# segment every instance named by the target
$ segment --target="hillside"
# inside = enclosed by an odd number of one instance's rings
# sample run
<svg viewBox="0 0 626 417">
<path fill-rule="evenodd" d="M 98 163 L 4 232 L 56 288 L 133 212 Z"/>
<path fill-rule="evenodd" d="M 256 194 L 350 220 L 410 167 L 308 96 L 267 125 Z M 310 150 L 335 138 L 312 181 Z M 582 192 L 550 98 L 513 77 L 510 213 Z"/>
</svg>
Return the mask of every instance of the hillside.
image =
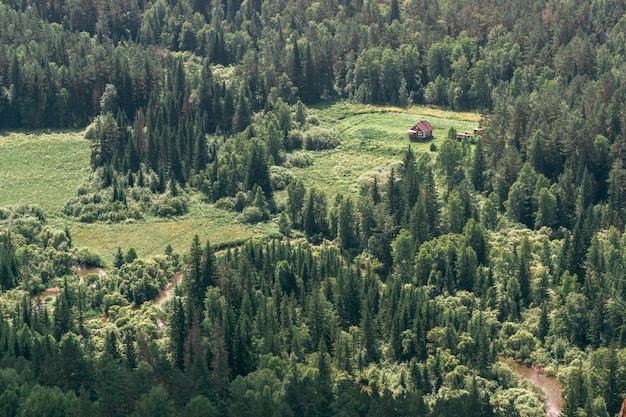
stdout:
<svg viewBox="0 0 626 417">
<path fill-rule="evenodd" d="M 563 417 L 615 415 L 626 393 L 625 282 L 626 169 L 625 5 L 617 1 L 565 2 L 429 1 L 226 1 L 26 0 L 0 3 L 0 411 L 5 415 L 180 416 L 543 416 L 547 413 L 540 389 L 520 376 L 522 365 L 547 376 L 564 398 Z M 424 118 L 434 126 L 433 139 L 409 143 L 407 130 Z M 76 266 L 102 268 L 79 277 Z"/>
</svg>

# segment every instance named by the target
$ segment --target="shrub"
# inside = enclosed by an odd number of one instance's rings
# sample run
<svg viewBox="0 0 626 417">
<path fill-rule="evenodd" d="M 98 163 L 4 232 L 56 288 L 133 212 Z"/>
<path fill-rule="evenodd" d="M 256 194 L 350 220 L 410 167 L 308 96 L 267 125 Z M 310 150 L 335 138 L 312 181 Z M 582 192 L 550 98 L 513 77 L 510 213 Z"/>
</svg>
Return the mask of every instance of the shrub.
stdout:
<svg viewBox="0 0 626 417">
<path fill-rule="evenodd" d="M 215 202 L 215 207 L 219 209 L 230 211 L 234 211 L 235 209 L 235 199 L 231 197 L 225 197 L 221 198 Z"/>
<path fill-rule="evenodd" d="M 30 217 L 28 216 L 34 217 L 40 221 L 45 223 L 45 216 L 42 210 L 38 206 L 32 205 L 19 205 L 14 207 L 12 216 L 13 218 Z"/>
<path fill-rule="evenodd" d="M 307 150 L 322 150 L 333 149 L 337 147 L 340 143 L 339 139 L 336 132 L 331 129 L 327 129 L 319 127 L 312 127 L 306 132 L 305 137 L 305 146 Z"/>
<path fill-rule="evenodd" d="M 108 314 L 111 307 L 116 305 L 119 306 L 124 306 L 128 305 L 128 300 L 121 295 L 118 291 L 104 295 L 102 303 L 103 303 L 103 309 L 105 314 Z"/>
<path fill-rule="evenodd" d="M 95 267 L 102 267 L 103 265 L 100 255 L 94 252 L 87 248 L 83 248 L 78 251 L 77 256 L 77 260 L 78 264 L 90 266 Z"/>
<path fill-rule="evenodd" d="M 264 216 L 262 211 L 260 208 L 253 206 L 244 208 L 242 215 L 242 220 L 246 223 L 253 224 L 264 221 Z"/>
<path fill-rule="evenodd" d="M 270 177 L 270 181 L 271 185 L 274 190 L 282 190 L 286 188 L 295 178 L 293 174 L 289 169 L 279 166 L 271 166 L 269 170 Z"/>
<path fill-rule="evenodd" d="M 311 115 L 307 117 L 307 122 L 312 125 L 317 126 L 321 123 L 320 120 L 317 115 Z"/>
<path fill-rule="evenodd" d="M 287 156 L 287 161 L 285 165 L 289 167 L 305 168 L 310 166 L 313 164 L 313 160 L 312 156 L 307 153 L 303 152 L 295 152 Z"/>
<path fill-rule="evenodd" d="M 159 201 L 154 204 L 153 208 L 153 212 L 156 216 L 163 217 L 169 217 L 181 215 L 187 213 L 188 209 L 186 200 L 182 197 L 178 196 L 179 197 L 168 197 Z"/>
<path fill-rule="evenodd" d="M 234 210 L 239 211 L 237 212 L 242 212 L 244 208 L 248 205 L 250 200 L 247 194 L 241 191 L 239 191 L 236 195 L 234 201 Z"/>
<path fill-rule="evenodd" d="M 287 139 L 285 145 L 285 149 L 288 151 L 294 149 L 301 149 L 304 139 L 304 134 L 301 130 L 297 129 L 293 129 L 289 131 Z"/>
<path fill-rule="evenodd" d="M 9 218 L 11 214 L 11 212 L 8 208 L 0 207 L 0 220 L 5 220 Z"/>
<path fill-rule="evenodd" d="M 88 184 L 84 184 L 80 185 L 77 191 L 77 195 L 80 196 L 82 196 L 87 194 L 90 192 L 90 188 Z"/>
</svg>

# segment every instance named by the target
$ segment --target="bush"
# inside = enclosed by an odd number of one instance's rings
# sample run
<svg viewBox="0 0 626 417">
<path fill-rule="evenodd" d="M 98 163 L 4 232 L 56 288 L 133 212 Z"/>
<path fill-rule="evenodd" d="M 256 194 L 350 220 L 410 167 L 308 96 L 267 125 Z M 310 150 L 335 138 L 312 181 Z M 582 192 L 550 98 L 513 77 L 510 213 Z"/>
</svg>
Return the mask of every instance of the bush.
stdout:
<svg viewBox="0 0 626 417">
<path fill-rule="evenodd" d="M 304 141 L 304 134 L 301 130 L 297 129 L 293 129 L 289 131 L 285 146 L 285 148 L 287 151 L 295 149 L 301 149 Z"/>
<path fill-rule="evenodd" d="M 321 122 L 317 115 L 311 115 L 307 117 L 307 122 L 312 125 L 317 126 L 321 123 Z"/>
<path fill-rule="evenodd" d="M 102 261 L 99 254 L 93 252 L 87 248 L 83 248 L 78 251 L 77 256 L 77 260 L 78 264 L 83 265 L 94 267 L 102 267 L 103 265 Z"/>
<path fill-rule="evenodd" d="M 287 160 L 285 165 L 288 167 L 305 168 L 310 166 L 313 164 L 313 160 L 312 156 L 307 153 L 303 152 L 297 152 L 288 155 Z"/>
<path fill-rule="evenodd" d="M 244 208 L 242 215 L 242 220 L 246 223 L 253 224 L 264 221 L 264 216 L 262 211 L 258 207 L 253 206 Z"/>
<path fill-rule="evenodd" d="M 222 198 L 221 198 L 215 202 L 215 207 L 219 209 L 230 211 L 235 211 L 235 199 L 231 197 L 224 197 Z"/>
<path fill-rule="evenodd" d="M 312 127 L 306 132 L 305 137 L 305 146 L 307 150 L 324 150 L 333 149 L 337 147 L 340 143 L 339 139 L 335 131 L 331 129 L 327 129 L 319 127 Z"/>
<path fill-rule="evenodd" d="M 293 174 L 289 169 L 279 166 L 271 166 L 269 170 L 270 177 L 270 181 L 271 185 L 274 190 L 282 190 L 286 188 L 295 178 Z"/>
<path fill-rule="evenodd" d="M 104 313 L 107 314 L 109 313 L 109 309 L 113 306 L 124 306 L 128 305 L 128 300 L 121 295 L 118 291 L 104 295 L 102 302 Z"/>
<path fill-rule="evenodd" d="M 247 194 L 241 191 L 239 191 L 236 195 L 234 201 L 234 210 L 239 211 L 237 212 L 242 212 L 245 207 L 249 204 L 250 200 L 250 199 Z"/>
<path fill-rule="evenodd" d="M 40 221 L 44 223 L 46 219 L 42 210 L 38 206 L 32 205 L 19 205 L 14 207 L 12 216 L 13 218 L 30 217 L 34 217 Z"/>
<path fill-rule="evenodd" d="M 11 212 L 8 208 L 0 207 L 0 220 L 5 220 L 9 218 L 11 214 Z"/>
<path fill-rule="evenodd" d="M 154 204 L 153 208 L 153 212 L 156 216 L 163 217 L 167 217 L 178 216 L 187 213 L 188 209 L 186 200 L 182 197 L 178 196 L 179 197 L 168 197 L 159 201 Z"/>
</svg>

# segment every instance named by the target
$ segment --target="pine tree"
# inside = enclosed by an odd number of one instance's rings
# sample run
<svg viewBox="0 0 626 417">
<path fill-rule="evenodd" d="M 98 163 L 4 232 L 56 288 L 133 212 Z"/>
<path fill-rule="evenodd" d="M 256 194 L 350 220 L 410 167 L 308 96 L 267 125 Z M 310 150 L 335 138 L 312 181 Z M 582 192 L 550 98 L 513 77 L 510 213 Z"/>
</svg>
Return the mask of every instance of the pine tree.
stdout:
<svg viewBox="0 0 626 417">
<path fill-rule="evenodd" d="M 240 90 L 238 95 L 232 122 L 232 131 L 236 133 L 244 131 L 250 124 L 252 111 L 251 110 L 249 100 L 246 93 L 245 89 L 243 87 Z"/>
<path fill-rule="evenodd" d="M 188 299 L 191 305 L 196 309 L 202 309 L 204 298 L 204 291 L 202 267 L 203 259 L 203 253 L 199 237 L 196 233 L 193 238 L 189 255 L 189 268 L 187 273 Z"/>
<path fill-rule="evenodd" d="M 481 192 L 484 190 L 484 172 L 487 167 L 483 148 L 482 139 L 479 139 L 474 150 L 473 158 L 472 162 L 471 179 L 473 186 L 476 191 Z"/>
<path fill-rule="evenodd" d="M 256 186 L 260 186 L 265 194 L 265 196 L 269 201 L 273 196 L 269 175 L 269 170 L 264 150 L 262 144 L 256 141 L 252 141 L 249 148 L 250 156 L 248 161 L 246 182 L 249 190 L 255 190 Z"/>
<path fill-rule="evenodd" d="M 134 342 L 134 338 L 131 332 L 126 332 L 124 339 L 124 353 L 126 360 L 127 368 L 134 371 L 137 367 L 137 354 Z"/>
<path fill-rule="evenodd" d="M 312 238 L 314 234 L 316 234 L 318 230 L 318 227 L 316 223 L 315 208 L 314 203 L 315 193 L 315 189 L 311 188 L 308 192 L 306 197 L 306 201 L 303 207 L 302 216 L 302 221 L 303 229 L 305 233 L 308 238 Z"/>
<path fill-rule="evenodd" d="M 569 372 L 564 394 L 565 400 L 565 404 L 562 410 L 562 415 L 565 417 L 574 417 L 580 414 L 577 410 L 584 408 L 584 405 L 587 399 L 586 386 L 582 366 L 582 362 L 579 361 L 577 365 L 571 367 Z"/>
<path fill-rule="evenodd" d="M 330 356 L 328 355 L 326 345 L 324 341 L 320 339 L 318 346 L 317 353 L 318 353 L 317 362 L 318 373 L 314 383 L 315 398 L 313 415 L 321 417 L 330 416 L 332 415 L 332 411 L 331 406 L 333 398 L 332 387 L 332 370 L 330 364 Z"/>
<path fill-rule="evenodd" d="M 287 186 L 288 203 L 287 201 L 287 210 L 293 226 L 296 228 L 300 227 L 302 224 L 302 220 L 301 216 L 306 192 L 305 188 L 303 184 L 299 179 L 296 179 Z"/>
<path fill-rule="evenodd" d="M 408 150 L 405 153 L 400 173 L 401 177 L 400 185 L 404 203 L 404 211 L 407 215 L 410 209 L 415 205 L 419 194 L 419 182 L 416 164 L 415 155 L 409 146 Z"/>
<path fill-rule="evenodd" d="M 352 201 L 349 197 L 341 203 L 339 210 L 338 223 L 338 236 L 342 249 L 348 252 L 349 255 L 353 250 L 358 249 L 358 241 L 357 237 L 358 235 L 357 224 L 355 221 L 355 210 Z"/>
<path fill-rule="evenodd" d="M 105 343 L 105 350 L 111 357 L 115 359 L 119 359 L 120 355 L 117 344 L 117 336 L 113 330 L 106 332 Z"/>
<path fill-rule="evenodd" d="M 65 290 L 62 290 L 57 297 L 55 304 L 53 330 L 54 335 L 57 340 L 61 340 L 61 337 L 72 329 L 72 314 L 70 300 Z"/>
<path fill-rule="evenodd" d="M 529 238 L 524 237 L 521 242 L 519 252 L 519 266 L 518 279 L 522 300 L 523 306 L 528 306 L 532 300 L 531 287 L 531 258 L 532 256 Z"/>
<path fill-rule="evenodd" d="M 395 20 L 399 20 L 400 18 L 400 14 L 399 1 L 397 0 L 392 0 L 390 9 L 389 14 L 389 22 L 393 22 Z"/>
<path fill-rule="evenodd" d="M 253 201 L 253 206 L 259 209 L 263 220 L 269 220 L 269 207 L 263 191 L 261 187 L 257 185 L 255 192 L 255 197 Z"/>
<path fill-rule="evenodd" d="M 302 61 L 296 35 L 294 36 L 292 54 L 293 52 L 293 61 L 291 75 L 291 79 L 293 84 L 298 90 L 302 92 L 303 88 L 302 62 Z"/>
<path fill-rule="evenodd" d="M 173 357 L 174 366 L 180 370 L 184 370 L 185 360 L 185 343 L 188 333 L 188 325 L 182 300 L 180 297 L 174 297 L 172 301 L 172 312 L 168 324 L 168 331 L 170 338 L 170 344 Z"/>
<path fill-rule="evenodd" d="M 205 244 L 203 256 L 202 273 L 202 295 L 204 301 L 204 294 L 209 286 L 217 286 L 216 262 L 215 253 L 213 248 L 210 244 L 208 239 Z"/>
<path fill-rule="evenodd" d="M 9 232 L 6 232 L 2 235 L 0 235 L 0 290 L 8 290 L 14 288 L 17 283 L 17 280 L 19 272 L 19 265 L 14 246 L 11 236 Z"/>
<path fill-rule="evenodd" d="M 122 266 L 125 262 L 124 255 L 120 246 L 118 246 L 113 265 L 114 265 L 114 267 L 118 269 L 122 267 Z"/>
<path fill-rule="evenodd" d="M 392 166 L 389 176 L 388 180 L 387 193 L 387 209 L 389 214 L 394 221 L 394 224 L 397 225 L 401 224 L 403 212 L 402 211 L 402 199 L 395 175 L 395 171 Z"/>
</svg>

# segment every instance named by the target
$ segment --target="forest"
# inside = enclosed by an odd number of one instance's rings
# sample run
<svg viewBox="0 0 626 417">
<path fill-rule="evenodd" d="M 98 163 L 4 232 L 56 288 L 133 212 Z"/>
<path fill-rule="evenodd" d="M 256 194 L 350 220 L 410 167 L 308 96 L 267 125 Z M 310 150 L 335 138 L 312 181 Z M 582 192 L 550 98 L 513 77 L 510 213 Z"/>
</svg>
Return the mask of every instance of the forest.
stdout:
<svg viewBox="0 0 626 417">
<path fill-rule="evenodd" d="M 533 366 L 563 382 L 563 417 L 617 416 L 626 393 L 626 5 L 616 0 L 567 1 L 281 0 L 4 0 L 0 5 L 0 146 L 11 132 L 81 131 L 90 148 L 90 175 L 57 213 L 40 209 L 37 201 L 0 208 L 0 415 L 5 416 L 458 416 L 546 416 L 542 392 L 516 375 L 506 361 Z M 484 134 L 457 140 L 455 127 L 421 147 L 408 142 L 396 159 L 357 183 L 358 191 L 306 178 L 318 155 L 342 150 L 341 116 L 330 118 L 327 108 L 338 103 L 369 106 L 381 113 L 396 109 L 426 108 L 479 114 Z M 114 255 L 76 245 L 68 224 L 127 224 L 188 216 L 197 205 L 234 214 L 241 224 L 277 224 L 277 234 L 215 246 L 211 235 L 195 234 L 183 250 L 168 245 L 150 257 L 120 243 Z M 78 276 L 76 266 L 105 268 L 107 273 Z M 155 302 L 168 284 L 176 284 L 163 304 Z"/>
</svg>

